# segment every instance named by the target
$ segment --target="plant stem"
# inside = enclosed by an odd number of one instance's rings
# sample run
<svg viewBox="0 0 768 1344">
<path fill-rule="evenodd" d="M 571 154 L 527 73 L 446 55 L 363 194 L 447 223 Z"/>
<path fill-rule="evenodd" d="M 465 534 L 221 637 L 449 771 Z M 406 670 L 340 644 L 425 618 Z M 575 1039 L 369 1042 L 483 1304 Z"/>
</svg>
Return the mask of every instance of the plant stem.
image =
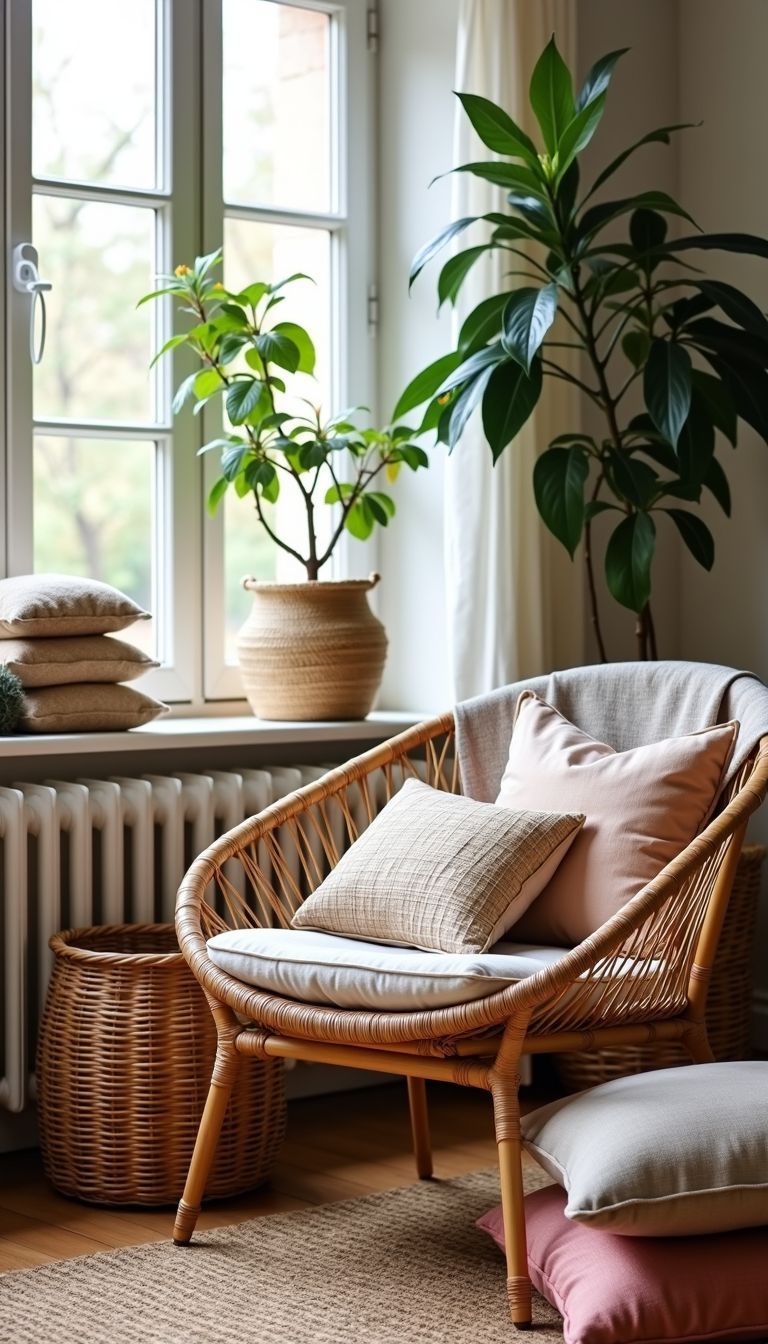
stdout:
<svg viewBox="0 0 768 1344">
<path fill-rule="evenodd" d="M 597 643 L 599 656 L 602 663 L 606 663 L 608 659 L 600 622 L 591 546 L 592 532 L 592 520 L 590 519 L 585 523 L 584 542 L 584 554 L 590 605 L 592 630 Z M 600 473 L 592 494 L 592 502 L 596 501 L 604 476 Z"/>
</svg>

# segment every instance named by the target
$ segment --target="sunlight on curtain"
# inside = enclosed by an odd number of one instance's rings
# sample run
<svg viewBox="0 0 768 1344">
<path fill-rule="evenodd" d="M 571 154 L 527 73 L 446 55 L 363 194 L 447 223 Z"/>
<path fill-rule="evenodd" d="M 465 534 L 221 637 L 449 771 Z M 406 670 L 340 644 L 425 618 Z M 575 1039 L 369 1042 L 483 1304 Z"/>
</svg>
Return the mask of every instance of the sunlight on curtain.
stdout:
<svg viewBox="0 0 768 1344">
<path fill-rule="evenodd" d="M 446 560 L 449 632 L 455 699 L 460 700 L 549 669 L 552 663 L 554 615 L 549 541 L 537 516 L 531 478 L 537 451 L 565 428 L 578 428 L 578 411 L 571 387 L 549 379 L 532 418 L 493 468 L 479 413 L 474 416 L 446 469 Z M 571 0 L 461 0 L 457 49 L 456 89 L 480 94 L 503 106 L 538 142 L 539 134 L 527 105 L 528 84 L 535 61 L 553 32 L 566 62 L 572 66 L 575 52 L 575 15 Z M 508 262 L 502 253 L 492 251 L 486 264 L 470 272 L 457 307 L 457 323 L 485 297 L 502 289 Z M 454 176 L 453 217 L 504 209 L 502 190 L 466 173 Z M 458 164 L 488 156 L 457 103 L 453 161 Z M 463 247 L 478 240 L 468 235 Z"/>
</svg>

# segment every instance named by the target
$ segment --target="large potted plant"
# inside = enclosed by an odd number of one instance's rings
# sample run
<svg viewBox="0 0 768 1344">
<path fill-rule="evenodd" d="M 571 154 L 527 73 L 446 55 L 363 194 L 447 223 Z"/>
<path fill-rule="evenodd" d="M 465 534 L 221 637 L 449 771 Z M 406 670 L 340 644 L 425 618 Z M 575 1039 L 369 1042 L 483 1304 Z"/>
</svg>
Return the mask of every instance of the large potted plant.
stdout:
<svg viewBox="0 0 768 1344">
<path fill-rule="evenodd" d="M 368 607 L 367 594 L 380 579 L 319 581 L 344 531 L 364 541 L 377 526 L 386 527 L 395 513 L 395 503 L 380 481 L 393 482 L 403 464 L 413 470 L 429 465 L 426 452 L 412 441 L 415 431 L 404 425 L 361 429 L 354 421 L 360 407 L 324 419 L 320 410 L 295 394 L 287 380 L 296 373 L 314 374 L 315 348 L 307 331 L 297 323 L 280 320 L 277 310 L 287 287 L 309 278 L 298 274 L 276 283 L 256 281 L 235 292 L 215 278 L 220 250 L 160 278 L 161 286 L 139 302 L 171 296 L 180 300 L 180 309 L 192 325 L 167 341 L 154 359 L 185 345 L 203 367 L 184 378 L 173 399 L 174 414 L 193 401 L 196 412 L 212 399 L 221 398 L 230 428 L 203 446 L 199 452 L 220 451 L 221 474 L 210 491 L 207 508 L 214 513 L 229 488 L 253 500 L 255 521 L 276 546 L 304 567 L 306 583 L 274 583 L 246 577 L 243 584 L 253 595 L 252 612 L 238 637 L 238 656 L 246 694 L 255 713 L 262 718 L 303 720 L 363 717 L 369 712 L 381 680 L 388 645 L 383 627 Z M 305 545 L 288 539 L 274 508 L 283 489 L 292 491 L 305 523 Z"/>
<path fill-rule="evenodd" d="M 708 570 L 714 561 L 714 540 L 696 507 L 708 491 L 728 515 L 731 493 L 718 451 L 717 431 L 735 447 L 740 419 L 768 441 L 768 320 L 752 299 L 732 285 L 707 277 L 700 269 L 701 253 L 716 249 L 768 258 L 768 239 L 739 233 L 669 235 L 669 217 L 695 225 L 689 214 L 662 190 L 609 198 L 603 188 L 633 153 L 652 141 L 667 144 L 682 125 L 654 129 L 623 150 L 588 184 L 581 183 L 580 159 L 601 121 L 613 70 L 623 51 L 609 53 L 593 66 L 577 94 L 553 36 L 534 68 L 528 96 L 544 142 L 539 147 L 502 108 L 475 94 L 458 94 L 477 135 L 495 157 L 457 167 L 505 188 L 508 210 L 482 216 L 486 237 L 447 260 L 438 279 L 439 300 L 454 302 L 469 271 L 489 249 L 501 249 L 510 259 L 505 291 L 489 296 L 465 318 L 455 349 L 420 373 L 401 397 L 395 414 L 404 414 L 429 401 L 422 428 L 436 428 L 438 439 L 454 447 L 474 410 L 481 406 L 484 432 L 495 462 L 531 415 L 549 378 L 565 378 L 576 384 L 601 415 L 604 431 L 597 438 L 574 429 L 541 446 L 532 481 L 537 505 L 544 522 L 573 556 L 583 538 L 593 625 L 601 657 L 606 658 L 598 611 L 591 531 L 596 514 L 608 513 L 613 521 L 604 556 L 605 578 L 611 596 L 635 613 L 638 657 L 657 657 L 650 598 L 657 520 L 675 527 L 695 559 Z M 450 223 L 414 260 L 411 281 L 445 245 L 479 220 L 468 216 Z M 633 387 L 640 388 L 645 409 L 633 414 L 627 409 Z M 580 363 L 575 370 L 565 362 L 575 353 Z"/>
</svg>

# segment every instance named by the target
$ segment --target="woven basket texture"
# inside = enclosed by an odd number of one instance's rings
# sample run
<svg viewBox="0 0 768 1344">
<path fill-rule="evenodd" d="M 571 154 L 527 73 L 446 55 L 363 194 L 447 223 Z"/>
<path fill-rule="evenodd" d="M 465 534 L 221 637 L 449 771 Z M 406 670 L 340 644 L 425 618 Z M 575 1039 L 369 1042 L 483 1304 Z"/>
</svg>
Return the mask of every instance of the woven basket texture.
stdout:
<svg viewBox="0 0 768 1344">
<path fill-rule="evenodd" d="M 762 845 L 747 845 L 741 852 L 713 969 L 706 1012 L 709 1041 L 716 1059 L 721 1062 L 749 1057 L 752 1002 L 752 961 L 760 891 L 761 872 L 767 851 Z M 679 1043 L 672 1041 L 604 1049 L 597 1051 L 552 1055 L 561 1083 L 570 1091 L 580 1091 L 617 1077 L 689 1063 L 689 1055 Z"/>
<path fill-rule="evenodd" d="M 255 714 L 260 718 L 298 721 L 364 718 L 371 709 L 381 681 L 388 642 L 383 626 L 368 606 L 367 595 L 380 579 L 377 574 L 366 580 L 285 584 L 261 583 L 247 578 L 243 584 L 253 597 L 251 613 L 238 635 L 238 660 L 247 697 Z"/>
<path fill-rule="evenodd" d="M 176 1202 L 181 1195 L 209 1085 L 216 1048 L 216 1029 L 205 996 L 178 948 L 174 927 L 169 925 L 121 925 L 66 931 L 53 937 L 54 966 L 39 1036 L 37 1069 L 40 1140 L 47 1175 L 59 1191 L 85 1201 L 106 1204 L 166 1205 Z M 269 1175 L 285 1131 L 285 1097 L 282 1061 L 254 1061 L 241 1070 L 230 1101 L 205 1198 L 230 1196 L 260 1185 Z"/>
</svg>

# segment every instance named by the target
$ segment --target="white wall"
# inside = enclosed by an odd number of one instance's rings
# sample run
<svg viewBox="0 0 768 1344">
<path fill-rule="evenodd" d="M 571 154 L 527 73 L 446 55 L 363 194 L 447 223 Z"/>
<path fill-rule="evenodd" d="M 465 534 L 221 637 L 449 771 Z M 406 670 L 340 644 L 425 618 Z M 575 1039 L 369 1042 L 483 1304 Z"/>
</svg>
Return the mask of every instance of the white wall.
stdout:
<svg viewBox="0 0 768 1344">
<path fill-rule="evenodd" d="M 433 176 L 452 167 L 453 87 L 458 0 L 381 0 L 380 88 L 381 92 L 379 287 L 381 306 L 379 401 L 383 416 L 391 414 L 396 398 L 417 371 L 451 348 L 451 324 L 447 314 L 436 320 L 435 275 L 426 273 L 408 296 L 408 272 L 417 249 L 450 220 L 450 180 L 428 186 Z M 443 447 L 432 449 L 430 469 L 418 473 L 402 472 L 396 488 L 398 515 L 392 527 L 380 534 L 381 583 L 379 612 L 389 634 L 390 650 L 380 701 L 381 708 L 403 706 L 435 712 L 447 708 L 452 698 L 447 656 L 443 552 Z"/>
</svg>

